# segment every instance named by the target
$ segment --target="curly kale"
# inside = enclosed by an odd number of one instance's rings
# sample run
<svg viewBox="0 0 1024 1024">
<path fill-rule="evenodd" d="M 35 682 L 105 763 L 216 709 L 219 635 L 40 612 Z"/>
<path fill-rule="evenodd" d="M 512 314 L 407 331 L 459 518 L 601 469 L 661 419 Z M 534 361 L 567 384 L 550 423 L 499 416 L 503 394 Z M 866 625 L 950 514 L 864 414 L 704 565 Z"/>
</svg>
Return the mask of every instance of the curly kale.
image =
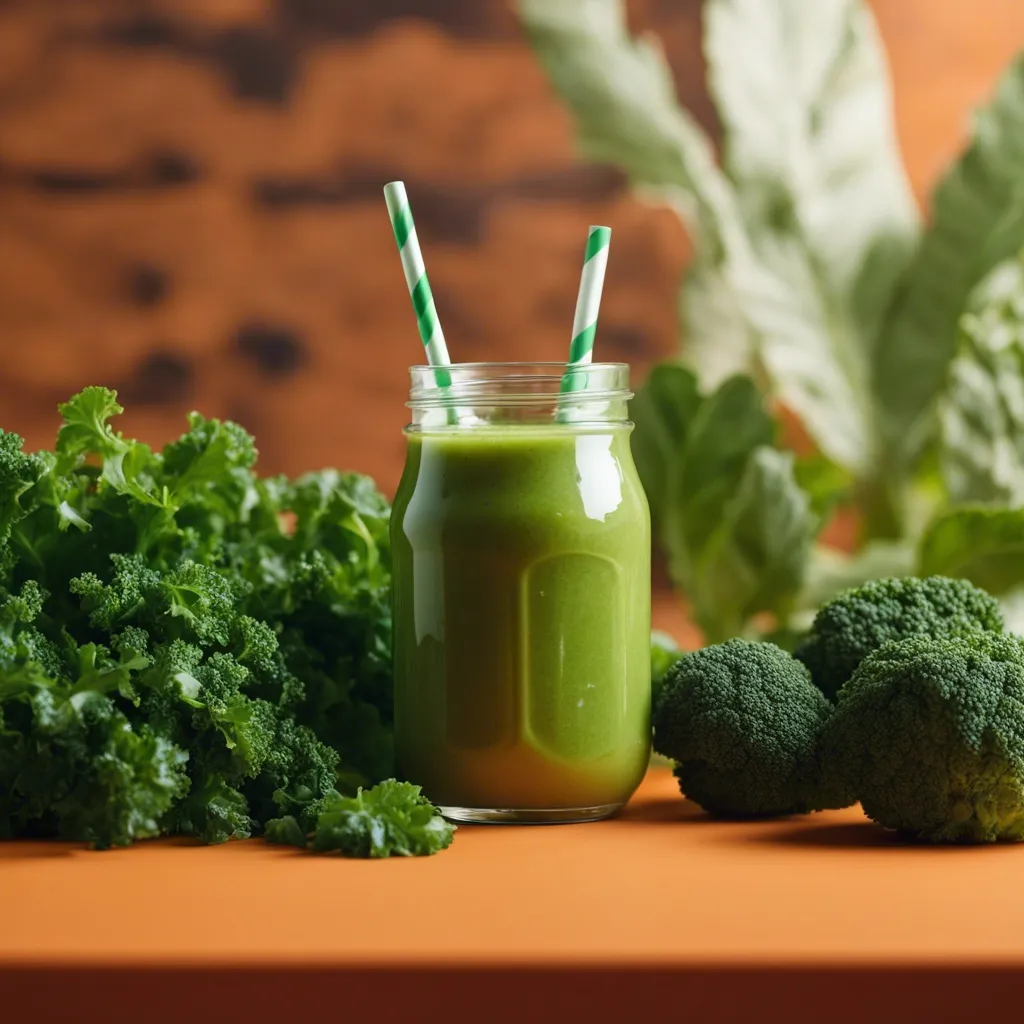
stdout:
<svg viewBox="0 0 1024 1024">
<path fill-rule="evenodd" d="M 64 419 L 52 453 L 25 454 L 19 436 L 0 431 L 0 835 L 57 836 L 110 846 L 157 834 L 187 834 L 211 843 L 262 831 L 266 821 L 290 814 L 303 821 L 317 815 L 325 799 L 384 778 L 392 773 L 388 505 L 368 478 L 329 470 L 292 480 L 256 477 L 253 439 L 238 425 L 191 414 L 186 434 L 160 451 L 122 435 L 110 423 L 122 411 L 114 391 L 88 387 L 59 408 Z"/>
<path fill-rule="evenodd" d="M 28 513 L 22 502 L 22 497 L 37 483 L 47 470 L 47 458 L 42 454 L 30 455 L 23 452 L 23 440 L 19 435 L 0 430 L 0 546 L 6 545 L 14 525 Z"/>
<path fill-rule="evenodd" d="M 867 657 L 839 693 L 837 709 L 826 727 L 824 740 L 836 780 L 859 798 L 866 814 L 881 825 L 925 841 L 975 843 L 1024 839 L 1024 640 L 1016 636 L 974 631 L 961 637 L 933 638 L 921 636 L 889 642 Z"/>
<path fill-rule="evenodd" d="M 965 580 L 934 576 L 879 579 L 846 591 L 820 609 L 808 634 L 794 651 L 794 656 L 808 666 L 815 684 L 832 701 L 864 658 L 890 640 L 899 640 L 914 635 L 938 637 L 954 636 L 986 631 L 1003 632 L 1003 620 L 997 601 L 987 593 Z"/>
<path fill-rule="evenodd" d="M 183 768 L 188 754 L 144 722 L 134 726 L 129 719 L 130 701 L 117 702 L 120 695 L 132 696 L 131 675 L 149 662 L 123 637 L 117 660 L 101 644 L 67 645 L 63 651 L 42 636 L 33 625 L 46 595 L 30 580 L 17 593 L 0 600 L 0 631 L 4 641 L 0 653 L 0 836 L 55 836 L 86 841 L 102 848 L 160 834 L 162 817 L 189 788 Z"/>
<path fill-rule="evenodd" d="M 730 817 L 781 815 L 849 805 L 853 801 L 843 789 L 828 785 L 822 765 L 821 733 L 832 712 L 831 705 L 813 684 L 806 668 L 776 645 L 735 639 L 688 654 L 666 674 L 653 715 L 655 749 L 677 763 L 675 771 L 682 792 L 712 814 Z"/>
<path fill-rule="evenodd" d="M 345 797 L 335 792 L 327 795 L 318 805 L 315 816 L 301 823 L 292 815 L 268 821 L 266 835 L 269 842 L 305 847 L 307 843 L 313 851 L 323 853 L 337 852 L 350 857 L 375 858 L 431 855 L 451 845 L 456 827 L 445 820 L 434 805 L 422 795 L 420 787 L 390 778 L 367 790 L 360 788 L 353 797 Z M 311 841 L 306 840 L 309 832 L 313 834 Z"/>
</svg>

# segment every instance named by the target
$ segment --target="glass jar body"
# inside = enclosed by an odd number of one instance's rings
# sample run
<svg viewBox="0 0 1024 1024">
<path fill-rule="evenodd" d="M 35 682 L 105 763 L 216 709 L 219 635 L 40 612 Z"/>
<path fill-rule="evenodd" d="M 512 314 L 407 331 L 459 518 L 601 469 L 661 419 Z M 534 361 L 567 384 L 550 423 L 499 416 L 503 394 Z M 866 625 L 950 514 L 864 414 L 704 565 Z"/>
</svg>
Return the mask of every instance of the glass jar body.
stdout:
<svg viewBox="0 0 1024 1024">
<path fill-rule="evenodd" d="M 449 817 L 470 821 L 579 821 L 607 816 L 628 800 L 647 768 L 650 734 L 650 529 L 648 508 L 629 450 L 630 423 L 609 415 L 554 421 L 520 415 L 509 423 L 466 400 L 455 423 L 407 429 L 407 462 L 392 512 L 395 648 L 395 717 L 397 769 L 402 776 L 420 784 Z"/>
</svg>

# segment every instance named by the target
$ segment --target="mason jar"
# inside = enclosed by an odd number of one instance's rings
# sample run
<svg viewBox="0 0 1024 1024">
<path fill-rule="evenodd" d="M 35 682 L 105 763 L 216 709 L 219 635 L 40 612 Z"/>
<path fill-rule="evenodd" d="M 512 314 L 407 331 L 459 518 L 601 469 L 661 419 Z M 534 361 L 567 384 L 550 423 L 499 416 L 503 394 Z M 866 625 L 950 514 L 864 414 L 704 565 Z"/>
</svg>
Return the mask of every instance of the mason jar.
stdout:
<svg viewBox="0 0 1024 1024">
<path fill-rule="evenodd" d="M 638 785 L 648 764 L 650 736 L 650 516 L 630 450 L 628 365 L 608 362 L 573 369 L 568 389 L 564 363 L 473 363 L 446 368 L 412 367 L 406 464 L 392 512 L 396 763 L 399 775 L 420 785 L 449 819 L 470 822 L 575 822 L 602 819 L 620 809 Z"/>
</svg>

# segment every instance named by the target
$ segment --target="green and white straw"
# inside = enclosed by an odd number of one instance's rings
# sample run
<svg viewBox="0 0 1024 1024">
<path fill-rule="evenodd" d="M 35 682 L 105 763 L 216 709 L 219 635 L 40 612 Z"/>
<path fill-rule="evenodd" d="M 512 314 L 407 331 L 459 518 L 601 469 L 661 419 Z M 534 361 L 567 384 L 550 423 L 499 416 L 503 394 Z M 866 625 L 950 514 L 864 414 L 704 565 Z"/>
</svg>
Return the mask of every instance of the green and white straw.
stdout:
<svg viewBox="0 0 1024 1024">
<path fill-rule="evenodd" d="M 428 364 L 440 368 L 433 374 L 437 387 L 451 386 L 451 374 L 444 368 L 451 364 L 441 326 L 437 315 L 403 181 L 394 181 L 385 185 L 384 194 L 406 281 L 414 309 Z"/>
<path fill-rule="evenodd" d="M 562 379 L 560 390 L 564 393 L 586 389 L 586 375 L 574 372 L 576 367 L 587 365 L 591 362 L 610 243 L 611 228 L 592 224 L 589 229 L 572 333 L 567 370 Z"/>
</svg>

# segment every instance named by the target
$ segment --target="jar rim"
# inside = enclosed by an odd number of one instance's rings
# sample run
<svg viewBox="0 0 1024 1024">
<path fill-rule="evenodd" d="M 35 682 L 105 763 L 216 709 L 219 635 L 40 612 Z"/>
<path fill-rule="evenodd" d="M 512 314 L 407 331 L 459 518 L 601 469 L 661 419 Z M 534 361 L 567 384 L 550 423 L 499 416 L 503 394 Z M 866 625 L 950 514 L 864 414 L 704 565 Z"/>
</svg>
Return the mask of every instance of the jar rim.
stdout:
<svg viewBox="0 0 1024 1024">
<path fill-rule="evenodd" d="M 510 368 L 533 367 L 559 369 L 564 372 L 571 364 L 563 361 L 547 360 L 531 360 L 509 361 L 505 360 L 491 361 L 484 360 L 453 363 L 442 366 L 433 366 L 429 364 L 414 364 L 410 365 L 410 371 L 434 371 L 448 369 L 470 369 L 479 367 L 496 368 L 506 367 Z M 580 365 L 596 369 L 629 369 L 631 364 L 621 361 L 596 361 Z"/>
<path fill-rule="evenodd" d="M 574 364 L 552 361 L 479 361 L 438 366 L 420 365 L 410 367 L 411 387 L 408 405 L 420 420 L 427 415 L 444 412 L 447 420 L 462 423 L 477 421 L 558 422 L 605 422 L 624 421 L 627 416 L 626 404 L 632 396 L 629 386 L 629 364 L 624 362 L 601 362 Z"/>
</svg>

